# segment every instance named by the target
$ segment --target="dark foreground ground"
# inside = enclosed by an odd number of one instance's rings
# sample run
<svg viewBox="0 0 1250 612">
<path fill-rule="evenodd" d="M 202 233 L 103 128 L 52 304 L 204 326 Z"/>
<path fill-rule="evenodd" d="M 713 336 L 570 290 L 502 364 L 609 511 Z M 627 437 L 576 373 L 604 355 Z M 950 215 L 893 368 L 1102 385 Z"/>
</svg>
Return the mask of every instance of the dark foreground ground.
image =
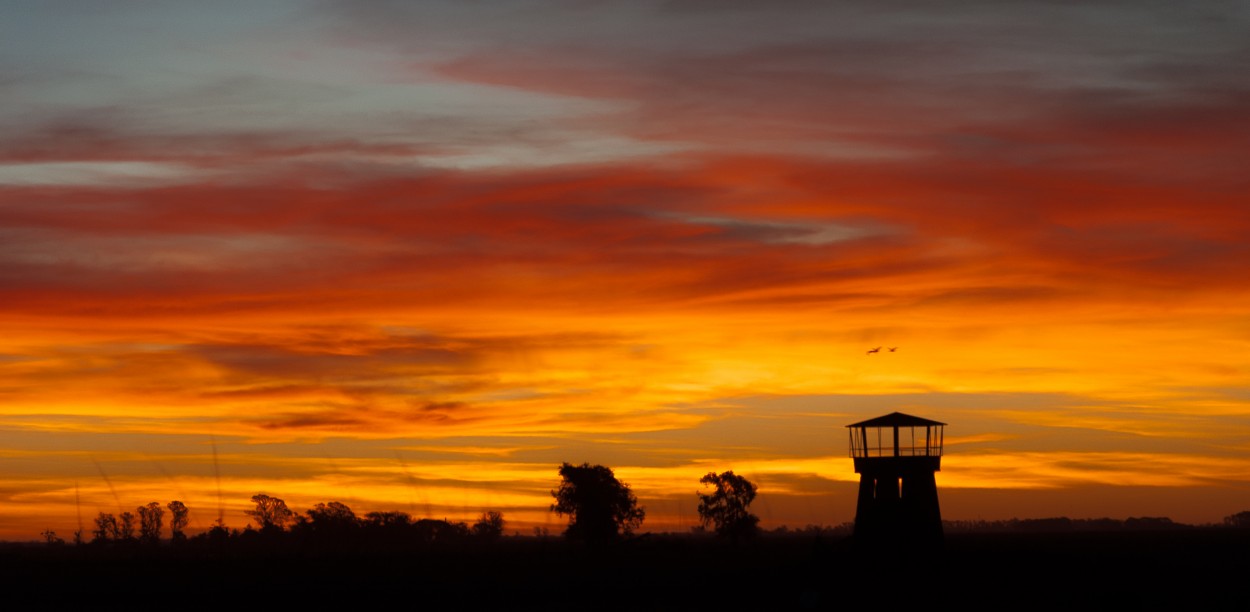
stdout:
<svg viewBox="0 0 1250 612">
<path fill-rule="evenodd" d="M 676 610 L 729 609 L 789 610 L 1008 609 L 1250 609 L 1250 531 L 1223 528 L 1152 532 L 948 535 L 942 550 L 867 550 L 848 539 L 807 536 L 772 536 L 735 544 L 708 538 L 655 535 L 594 549 L 556 539 L 516 538 L 385 552 L 302 547 L 107 549 L 95 547 L 5 547 L 0 550 L 0 581 L 10 609 L 160 609 L 169 611 L 224 608 L 327 609 Z"/>
</svg>

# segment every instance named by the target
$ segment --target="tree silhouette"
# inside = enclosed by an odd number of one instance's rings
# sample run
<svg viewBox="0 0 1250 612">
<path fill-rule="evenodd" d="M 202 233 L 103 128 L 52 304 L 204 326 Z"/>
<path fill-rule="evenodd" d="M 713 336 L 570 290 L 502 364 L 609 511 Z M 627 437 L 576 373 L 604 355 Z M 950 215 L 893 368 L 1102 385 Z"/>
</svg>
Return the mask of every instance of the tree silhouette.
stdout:
<svg viewBox="0 0 1250 612">
<path fill-rule="evenodd" d="M 152 544 L 159 542 L 163 521 L 164 510 L 158 502 L 151 502 L 146 505 L 137 508 L 140 524 L 139 528 L 141 541 Z"/>
<path fill-rule="evenodd" d="M 471 528 L 473 535 L 486 540 L 495 540 L 502 536 L 506 523 L 501 512 L 495 511 L 488 511 L 483 513 L 479 519 Z"/>
<path fill-rule="evenodd" d="M 333 524 L 344 525 L 355 523 L 357 519 L 355 514 L 349 507 L 342 503 L 337 501 L 333 501 L 328 503 L 319 503 L 313 508 L 307 511 L 308 516 L 313 523 Z"/>
<path fill-rule="evenodd" d="M 405 512 L 397 511 L 376 511 L 367 513 L 365 517 L 364 523 L 366 527 L 378 529 L 389 529 L 389 530 L 406 528 L 411 525 L 412 521 L 411 515 Z"/>
<path fill-rule="evenodd" d="M 119 535 L 116 539 L 129 541 L 135 539 L 135 515 L 130 512 L 122 512 L 119 516 L 117 523 Z"/>
<path fill-rule="evenodd" d="M 359 526 L 359 521 L 353 511 L 347 506 L 340 502 L 334 501 L 329 503 L 319 503 L 313 508 L 307 511 L 307 520 L 304 526 L 313 533 L 323 536 L 332 537 L 345 537 Z"/>
<path fill-rule="evenodd" d="M 556 501 L 550 508 L 559 515 L 567 515 L 571 518 L 564 535 L 571 539 L 592 542 L 599 542 L 615 539 L 619 534 L 630 535 L 645 519 L 645 509 L 637 505 L 637 500 L 628 486 L 616 479 L 612 470 L 604 466 L 585 463 L 580 466 L 563 463 L 559 470 L 562 480 L 558 489 L 551 492 Z"/>
<path fill-rule="evenodd" d="M 264 494 L 256 494 L 250 500 L 255 503 L 255 508 L 251 510 L 245 510 L 244 513 L 250 516 L 255 520 L 262 531 L 281 531 L 288 522 L 294 517 L 294 513 L 287 508 L 284 500 Z"/>
<path fill-rule="evenodd" d="M 216 545 L 223 545 L 228 541 L 231 536 L 230 530 L 224 523 L 223 519 L 219 517 L 209 529 L 200 536 Z"/>
<path fill-rule="evenodd" d="M 700 499 L 698 511 L 702 523 L 706 526 L 711 525 L 718 535 L 737 538 L 752 535 L 756 532 L 759 519 L 748 511 L 748 507 L 756 496 L 757 487 L 744 477 L 736 475 L 731 470 L 718 474 L 711 472 L 700 479 L 700 483 L 715 487 L 713 494 L 696 493 Z"/>
<path fill-rule="evenodd" d="M 1250 528 L 1250 511 L 1243 511 L 1224 517 L 1223 522 L 1225 526 L 1237 528 Z"/>
<path fill-rule="evenodd" d="M 469 526 L 462 522 L 451 522 L 446 520 L 430 519 L 419 519 L 410 526 L 410 532 L 415 541 L 428 544 L 433 543 L 443 543 L 461 541 L 470 534 Z"/>
<path fill-rule="evenodd" d="M 94 520 L 96 528 L 93 532 L 93 542 L 106 543 L 115 540 L 120 539 L 121 535 L 116 517 L 111 513 L 100 512 Z"/>
<path fill-rule="evenodd" d="M 171 539 L 177 541 L 185 539 L 184 531 L 188 522 L 188 509 L 183 502 L 175 500 L 170 502 L 167 506 L 171 515 L 170 521 Z"/>
</svg>

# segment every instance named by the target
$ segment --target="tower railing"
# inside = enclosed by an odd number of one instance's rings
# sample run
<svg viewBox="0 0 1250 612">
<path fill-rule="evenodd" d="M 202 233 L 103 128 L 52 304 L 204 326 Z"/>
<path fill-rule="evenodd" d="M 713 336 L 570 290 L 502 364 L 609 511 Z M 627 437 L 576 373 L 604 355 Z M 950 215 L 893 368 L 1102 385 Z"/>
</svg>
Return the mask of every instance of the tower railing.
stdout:
<svg viewBox="0 0 1250 612">
<path fill-rule="evenodd" d="M 939 426 L 887 427 L 857 427 L 849 429 L 850 439 L 850 456 L 854 458 L 875 457 L 941 457 L 943 448 L 944 436 L 943 427 Z"/>
</svg>

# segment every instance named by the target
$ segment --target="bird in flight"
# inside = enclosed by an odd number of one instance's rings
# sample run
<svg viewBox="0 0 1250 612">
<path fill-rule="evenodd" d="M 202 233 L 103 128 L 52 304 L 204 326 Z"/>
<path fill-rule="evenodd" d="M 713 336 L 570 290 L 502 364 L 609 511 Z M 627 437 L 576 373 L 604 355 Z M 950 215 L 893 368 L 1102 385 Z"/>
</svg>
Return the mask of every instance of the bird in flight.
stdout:
<svg viewBox="0 0 1250 612">
<path fill-rule="evenodd" d="M 880 346 L 879 346 L 869 350 L 865 353 L 870 355 L 875 353 L 879 353 L 882 347 Z"/>
<path fill-rule="evenodd" d="M 889 347 L 888 350 L 890 352 L 896 352 L 899 347 Z"/>
</svg>

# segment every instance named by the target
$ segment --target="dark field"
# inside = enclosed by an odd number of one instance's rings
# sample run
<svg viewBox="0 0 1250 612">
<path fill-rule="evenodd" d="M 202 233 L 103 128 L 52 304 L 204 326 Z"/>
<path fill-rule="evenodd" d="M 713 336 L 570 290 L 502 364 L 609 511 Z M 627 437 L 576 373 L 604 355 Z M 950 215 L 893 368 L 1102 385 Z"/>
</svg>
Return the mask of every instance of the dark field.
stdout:
<svg viewBox="0 0 1250 612">
<path fill-rule="evenodd" d="M 369 552 L 342 547 L 277 546 L 191 547 L 120 550 L 94 547 L 7 546 L 0 551 L 0 577 L 13 609 L 56 608 L 86 600 L 103 607 L 135 609 L 254 609 L 259 603 L 306 609 L 394 607 L 385 603 L 397 597 L 402 609 L 683 610 L 714 609 L 1008 609 L 1247 609 L 1245 592 L 1250 584 L 1250 530 L 1192 529 L 1154 532 L 947 535 L 942 551 L 892 553 L 855 546 L 851 540 L 803 535 L 769 536 L 738 543 L 684 536 L 648 536 L 596 549 L 554 538 L 508 538 L 495 542 L 471 542 L 406 551 Z"/>
</svg>

